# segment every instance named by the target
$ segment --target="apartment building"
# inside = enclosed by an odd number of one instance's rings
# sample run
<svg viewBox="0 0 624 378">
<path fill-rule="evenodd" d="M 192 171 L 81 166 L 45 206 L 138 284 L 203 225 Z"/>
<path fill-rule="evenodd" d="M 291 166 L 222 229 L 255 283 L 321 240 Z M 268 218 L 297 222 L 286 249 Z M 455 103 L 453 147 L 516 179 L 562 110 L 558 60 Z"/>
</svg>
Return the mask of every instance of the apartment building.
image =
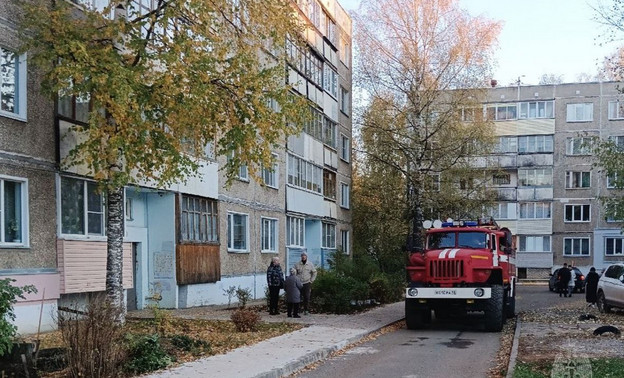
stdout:
<svg viewBox="0 0 624 378">
<path fill-rule="evenodd" d="M 55 327 L 54 320 L 59 294 L 59 276 L 56 263 L 56 230 L 55 185 L 56 159 L 53 105 L 48 99 L 40 95 L 36 72 L 28 66 L 26 56 L 16 54 L 19 43 L 17 36 L 18 25 L 14 23 L 16 12 L 13 2 L 0 2 L 0 279 L 11 278 L 16 286 L 35 285 L 37 293 L 29 294 L 14 307 L 15 313 L 20 323 L 20 332 L 36 332 L 39 326 L 41 313 L 41 330 L 48 330 Z"/>
<path fill-rule="evenodd" d="M 299 1 L 300 17 L 308 22 L 307 47 L 302 49 L 290 46 L 288 83 L 295 84 L 297 94 L 306 97 L 315 116 L 301 134 L 283 141 L 284 146 L 273 151 L 276 163 L 263 169 L 258 183 L 243 165 L 229 186 L 220 168 L 228 157 L 215 157 L 212 146 L 207 146 L 197 176 L 165 188 L 148 181 L 126 188 L 123 281 L 129 311 L 155 305 L 164 308 L 180 308 L 228 302 L 227 289 L 233 286 L 251 290 L 253 298 L 264 298 L 266 286 L 266 269 L 273 256 L 281 256 L 285 270 L 297 261 L 301 252 L 306 250 L 314 264 L 325 267 L 328 254 L 337 249 L 350 254 L 351 236 L 350 190 L 351 184 L 351 19 L 336 1 Z M 40 310 L 43 315 L 42 330 L 54 328 L 58 309 L 86 303 L 95 295 L 105 290 L 106 263 L 105 200 L 85 166 L 59 167 L 79 138 L 71 126 L 87 124 L 90 107 L 88 98 L 60 96 L 55 102 L 38 94 L 38 76 L 27 67 L 25 56 L 15 56 L 17 30 L 8 3 L 0 5 L 0 121 L 0 278 L 15 278 L 18 284 L 35 284 L 39 291 L 16 304 L 18 330 L 23 333 L 36 332 Z M 79 7 L 92 1 L 74 1 Z"/>
<path fill-rule="evenodd" d="M 500 168 L 492 174 L 491 185 L 499 193 L 492 214 L 502 226 L 509 227 L 517 237 L 517 264 L 520 278 L 543 278 L 565 262 L 576 266 L 586 273 L 591 266 L 603 269 L 610 261 L 622 259 L 622 237 L 620 232 L 621 222 L 606 219 L 599 197 L 611 195 L 613 189 L 591 156 L 591 138 L 620 138 L 624 133 L 624 115 L 620 116 L 619 102 L 622 96 L 617 89 L 619 83 L 606 82 L 490 88 L 484 110 L 486 116 L 494 122 L 498 143 L 495 153 L 488 157 L 486 166 Z"/>
</svg>

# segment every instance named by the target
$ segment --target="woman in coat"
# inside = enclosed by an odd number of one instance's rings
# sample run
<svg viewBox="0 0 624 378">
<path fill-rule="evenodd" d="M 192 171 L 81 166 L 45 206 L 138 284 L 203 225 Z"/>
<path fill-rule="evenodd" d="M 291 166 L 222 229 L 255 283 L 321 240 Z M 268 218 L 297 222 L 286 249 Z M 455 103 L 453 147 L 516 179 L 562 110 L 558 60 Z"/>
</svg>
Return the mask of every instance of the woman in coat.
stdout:
<svg viewBox="0 0 624 378">
<path fill-rule="evenodd" d="M 284 282 L 284 276 L 280 264 L 279 257 L 273 257 L 271 262 L 267 270 L 267 282 L 269 290 L 269 311 L 270 315 L 275 315 L 279 314 L 278 307 L 280 290 L 283 288 Z"/>
<path fill-rule="evenodd" d="M 303 287 L 301 280 L 297 275 L 297 270 L 294 268 L 290 268 L 290 275 L 286 279 L 284 289 L 286 293 L 287 311 L 287 316 L 289 317 L 300 318 L 299 313 L 299 309 L 301 298 L 301 290 Z"/>
<path fill-rule="evenodd" d="M 591 267 L 589 272 L 586 277 L 586 286 L 585 291 L 586 297 L 586 301 L 588 304 L 588 306 L 595 306 L 597 299 L 597 288 L 599 279 L 599 275 L 596 272 L 595 268 Z"/>
</svg>

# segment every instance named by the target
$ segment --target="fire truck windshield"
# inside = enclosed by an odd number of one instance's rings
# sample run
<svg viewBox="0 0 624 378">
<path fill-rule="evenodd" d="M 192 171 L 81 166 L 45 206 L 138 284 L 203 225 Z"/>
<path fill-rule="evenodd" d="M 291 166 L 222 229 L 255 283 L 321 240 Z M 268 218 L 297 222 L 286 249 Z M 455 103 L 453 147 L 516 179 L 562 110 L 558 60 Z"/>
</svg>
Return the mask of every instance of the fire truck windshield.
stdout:
<svg viewBox="0 0 624 378">
<path fill-rule="evenodd" d="M 439 232 L 430 234 L 427 241 L 428 249 L 459 248 L 473 248 L 477 249 L 486 248 L 487 244 L 487 234 L 482 232 Z"/>
</svg>

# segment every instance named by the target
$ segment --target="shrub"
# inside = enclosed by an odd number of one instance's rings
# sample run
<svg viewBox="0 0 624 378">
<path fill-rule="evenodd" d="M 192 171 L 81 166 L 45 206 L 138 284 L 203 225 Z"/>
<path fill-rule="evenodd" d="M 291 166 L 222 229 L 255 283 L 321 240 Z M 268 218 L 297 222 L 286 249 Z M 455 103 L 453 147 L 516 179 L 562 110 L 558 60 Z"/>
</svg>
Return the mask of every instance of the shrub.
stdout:
<svg viewBox="0 0 624 378">
<path fill-rule="evenodd" d="M 174 328 L 172 324 L 173 318 L 172 314 L 168 311 L 160 308 L 157 306 L 150 306 L 154 317 L 153 322 L 156 332 L 161 335 L 165 335 L 174 331 Z"/>
<path fill-rule="evenodd" d="M 17 302 L 17 298 L 25 299 L 24 294 L 27 293 L 36 293 L 36 289 L 34 286 L 30 285 L 19 287 L 10 284 L 16 280 L 8 278 L 0 280 L 0 356 L 7 354 L 12 348 L 12 344 L 18 328 L 11 323 L 16 318 L 13 310 L 13 305 Z"/>
<path fill-rule="evenodd" d="M 315 308 L 322 312 L 336 313 L 340 314 L 352 312 L 354 309 L 351 305 L 351 301 L 358 301 L 368 299 L 368 286 L 366 282 L 363 282 L 335 271 L 329 271 L 319 270 L 317 277 L 312 286 L 312 301 Z"/>
<path fill-rule="evenodd" d="M 251 299 L 251 294 L 252 296 L 251 290 L 248 288 L 242 288 L 239 286 L 236 291 L 236 295 L 239 303 L 239 308 L 244 308 L 249 300 Z"/>
<path fill-rule="evenodd" d="M 258 325 L 260 321 L 260 316 L 257 312 L 244 308 L 240 308 L 235 311 L 231 314 L 231 319 L 234 324 L 239 332 L 243 332 L 256 331 Z"/>
<path fill-rule="evenodd" d="M 152 334 L 152 335 L 130 336 L 128 340 L 129 344 L 129 357 L 124 370 L 130 373 L 137 374 L 141 374 L 165 368 L 173 362 L 173 358 L 164 350 L 160 342 L 160 338 L 158 334 Z"/>
<path fill-rule="evenodd" d="M 71 312 L 60 312 L 58 321 L 62 338 L 66 346 L 66 358 L 68 366 L 68 376 L 73 377 L 111 377 L 119 375 L 125 352 L 122 341 L 122 328 L 119 319 L 121 315 L 121 310 L 113 305 L 102 295 L 98 295 L 91 298 L 85 312 L 79 310 L 76 305 Z"/>
<path fill-rule="evenodd" d="M 168 339 L 173 346 L 186 352 L 190 352 L 194 355 L 202 354 L 204 352 L 211 352 L 211 347 L 210 343 L 199 339 L 195 339 L 186 335 L 182 334 L 183 335 L 174 335 L 168 338 Z"/>
<path fill-rule="evenodd" d="M 228 298 L 228 307 L 229 309 L 231 305 L 231 301 L 233 297 L 236 293 L 236 288 L 235 286 L 231 286 L 227 289 L 223 289 L 224 293 Z"/>
<path fill-rule="evenodd" d="M 402 276 L 397 274 L 391 275 L 384 273 L 374 274 L 369 283 L 370 296 L 379 302 L 384 304 L 398 301 L 402 298 L 403 290 L 405 286 Z"/>
</svg>

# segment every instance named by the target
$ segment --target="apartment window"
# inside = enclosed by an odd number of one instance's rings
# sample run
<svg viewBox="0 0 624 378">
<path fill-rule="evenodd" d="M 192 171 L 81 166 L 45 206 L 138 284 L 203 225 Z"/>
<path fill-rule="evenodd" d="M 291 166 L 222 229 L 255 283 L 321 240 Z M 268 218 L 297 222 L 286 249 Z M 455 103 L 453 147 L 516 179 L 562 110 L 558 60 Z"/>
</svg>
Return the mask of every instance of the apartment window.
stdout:
<svg viewBox="0 0 624 378">
<path fill-rule="evenodd" d="M 313 52 L 308 48 L 301 48 L 293 43 L 289 40 L 287 40 L 286 45 L 287 59 L 289 63 L 309 80 L 315 84 L 321 86 L 323 82 L 323 64 L 321 59 Z"/>
<path fill-rule="evenodd" d="M 579 188 L 589 188 L 590 184 L 591 172 L 567 171 L 566 174 L 566 188 L 570 189 Z"/>
<path fill-rule="evenodd" d="M 0 177 L 0 243 L 25 244 L 27 236 L 27 226 L 28 206 L 27 201 L 28 197 L 27 188 L 27 180 L 12 178 L 4 178 Z"/>
<path fill-rule="evenodd" d="M 566 122 L 578 122 L 593 121 L 593 103 L 577 103 L 575 104 L 567 104 L 567 113 Z"/>
<path fill-rule="evenodd" d="M 336 173 L 328 170 L 323 170 L 323 193 L 324 197 L 335 200 L 336 198 Z"/>
<path fill-rule="evenodd" d="M 618 182 L 618 177 L 617 172 L 612 175 L 607 175 L 607 188 L 611 189 L 619 187 L 617 186 Z"/>
<path fill-rule="evenodd" d="M 510 207 L 510 203 L 502 202 L 494 205 L 490 210 L 490 216 L 496 219 L 516 219 L 515 209 L 512 204 Z"/>
<path fill-rule="evenodd" d="M 550 236 L 537 236 L 519 235 L 519 252 L 551 252 L 551 247 Z"/>
<path fill-rule="evenodd" d="M 565 205 L 565 219 L 564 217 L 565 222 L 590 222 L 590 205 Z"/>
<path fill-rule="evenodd" d="M 323 143 L 335 149 L 337 146 L 337 124 L 326 117 L 324 117 L 323 125 L 322 138 Z"/>
<path fill-rule="evenodd" d="M 350 188 L 348 184 L 342 183 L 341 184 L 341 199 L 340 206 L 347 209 L 350 207 Z"/>
<path fill-rule="evenodd" d="M 618 237 L 616 238 L 606 238 L 605 241 L 605 255 L 620 255 L 624 254 L 623 243 L 624 238 Z"/>
<path fill-rule="evenodd" d="M 334 224 L 322 222 L 322 243 L 321 247 L 323 248 L 336 249 L 336 225 Z"/>
<path fill-rule="evenodd" d="M 248 215 L 239 213 L 228 213 L 227 216 L 228 242 L 227 246 L 229 251 L 236 252 L 248 252 Z"/>
<path fill-rule="evenodd" d="M 350 161 L 350 153 L 351 149 L 350 144 L 350 139 L 346 136 L 343 134 L 341 134 L 341 143 L 340 158 L 345 161 L 348 162 Z"/>
<path fill-rule="evenodd" d="M 265 185 L 272 188 L 278 188 L 278 171 L 279 167 L 277 162 L 273 162 L 271 168 L 263 168 L 262 173 L 263 180 Z M 274 160 L 277 160 L 278 157 L 277 154 L 272 154 Z"/>
<path fill-rule="evenodd" d="M 619 101 L 610 101 L 608 105 L 608 118 L 609 120 L 613 120 L 624 119 L 624 104 Z"/>
<path fill-rule="evenodd" d="M 518 170 L 518 174 L 519 186 L 552 186 L 552 168 L 545 168 L 543 169 L 528 169 Z"/>
<path fill-rule="evenodd" d="M 278 222 L 277 219 L 267 218 L 262 217 L 261 220 L 261 248 L 262 252 L 277 252 L 277 239 L 278 235 L 277 230 L 278 230 L 277 225 Z"/>
<path fill-rule="evenodd" d="M 320 111 L 315 108 L 309 107 L 311 113 L 310 117 L 304 124 L 304 132 L 316 139 L 323 140 L 324 130 L 324 120 L 326 119 Z"/>
<path fill-rule="evenodd" d="M 517 104 L 510 105 L 504 104 L 500 104 L 498 105 L 491 105 L 487 107 L 487 116 L 489 120 L 501 121 L 502 120 L 512 120 L 517 119 Z"/>
<path fill-rule="evenodd" d="M 304 247 L 305 226 L 305 222 L 303 218 L 287 216 L 287 245 L 294 247 Z"/>
<path fill-rule="evenodd" d="M 90 99 L 90 95 L 76 96 L 64 96 L 60 95 L 58 101 L 58 115 L 73 121 L 85 123 L 89 123 Z"/>
<path fill-rule="evenodd" d="M 520 219 L 551 219 L 551 208 L 550 203 L 538 202 L 530 202 L 526 203 L 520 203 Z"/>
<path fill-rule="evenodd" d="M 344 64 L 346 67 L 350 67 L 351 47 L 351 46 L 348 39 L 344 36 L 343 35 L 340 39 L 340 44 L 339 48 L 340 54 L 340 59 Z"/>
<path fill-rule="evenodd" d="M 105 235 L 105 221 L 104 198 L 98 191 L 97 183 L 68 177 L 61 177 L 60 181 L 61 213 L 61 234 L 102 236 Z"/>
<path fill-rule="evenodd" d="M 0 47 L 0 115 L 26 120 L 26 74 L 27 72 L 25 55 L 18 55 L 14 52 L 6 48 Z"/>
<path fill-rule="evenodd" d="M 591 154 L 592 143 L 593 137 L 575 137 L 573 138 L 567 138 L 566 145 L 566 155 L 587 155 Z"/>
<path fill-rule="evenodd" d="M 338 98 L 338 75 L 336 71 L 327 64 L 324 64 L 324 72 L 323 89 L 333 97 L 336 99 Z"/>
<path fill-rule="evenodd" d="M 248 168 L 246 164 L 240 164 L 238 168 L 237 177 L 240 180 L 245 181 L 249 181 L 248 172 Z M 227 155 L 228 162 L 230 162 L 234 157 L 235 153 L 231 152 Z"/>
<path fill-rule="evenodd" d="M 621 151 L 624 150 L 624 136 L 609 136 L 608 140 L 614 144 L 615 144 L 616 148 Z"/>
<path fill-rule="evenodd" d="M 518 153 L 540 153 L 553 152 L 553 135 L 531 135 L 529 136 L 518 136 Z"/>
<path fill-rule="evenodd" d="M 590 238 L 564 238 L 564 256 L 590 256 Z"/>
<path fill-rule="evenodd" d="M 506 185 L 510 184 L 511 180 L 511 178 L 510 174 L 494 174 L 492 177 L 493 185 Z"/>
<path fill-rule="evenodd" d="M 350 235 L 348 230 L 341 230 L 341 244 L 342 250 L 344 254 L 350 254 Z"/>
<path fill-rule="evenodd" d="M 517 142 L 517 137 L 499 137 L 499 142 L 495 148 L 495 152 L 502 153 L 515 153 L 518 151 Z"/>
<path fill-rule="evenodd" d="M 181 195 L 180 216 L 180 224 L 181 240 L 191 242 L 218 242 L 218 224 L 217 201 L 210 199 L 199 197 L 185 195 Z"/>
<path fill-rule="evenodd" d="M 323 185 L 323 169 L 298 157 L 288 154 L 288 184 L 293 185 L 322 195 Z"/>
<path fill-rule="evenodd" d="M 340 89 L 340 109 L 344 114 L 348 116 L 350 112 L 350 93 L 348 90 L 341 86 Z"/>
<path fill-rule="evenodd" d="M 519 118 L 522 119 L 549 118 L 554 118 L 554 101 L 537 101 L 533 102 L 521 102 L 519 105 L 520 112 L 519 113 Z"/>
</svg>

